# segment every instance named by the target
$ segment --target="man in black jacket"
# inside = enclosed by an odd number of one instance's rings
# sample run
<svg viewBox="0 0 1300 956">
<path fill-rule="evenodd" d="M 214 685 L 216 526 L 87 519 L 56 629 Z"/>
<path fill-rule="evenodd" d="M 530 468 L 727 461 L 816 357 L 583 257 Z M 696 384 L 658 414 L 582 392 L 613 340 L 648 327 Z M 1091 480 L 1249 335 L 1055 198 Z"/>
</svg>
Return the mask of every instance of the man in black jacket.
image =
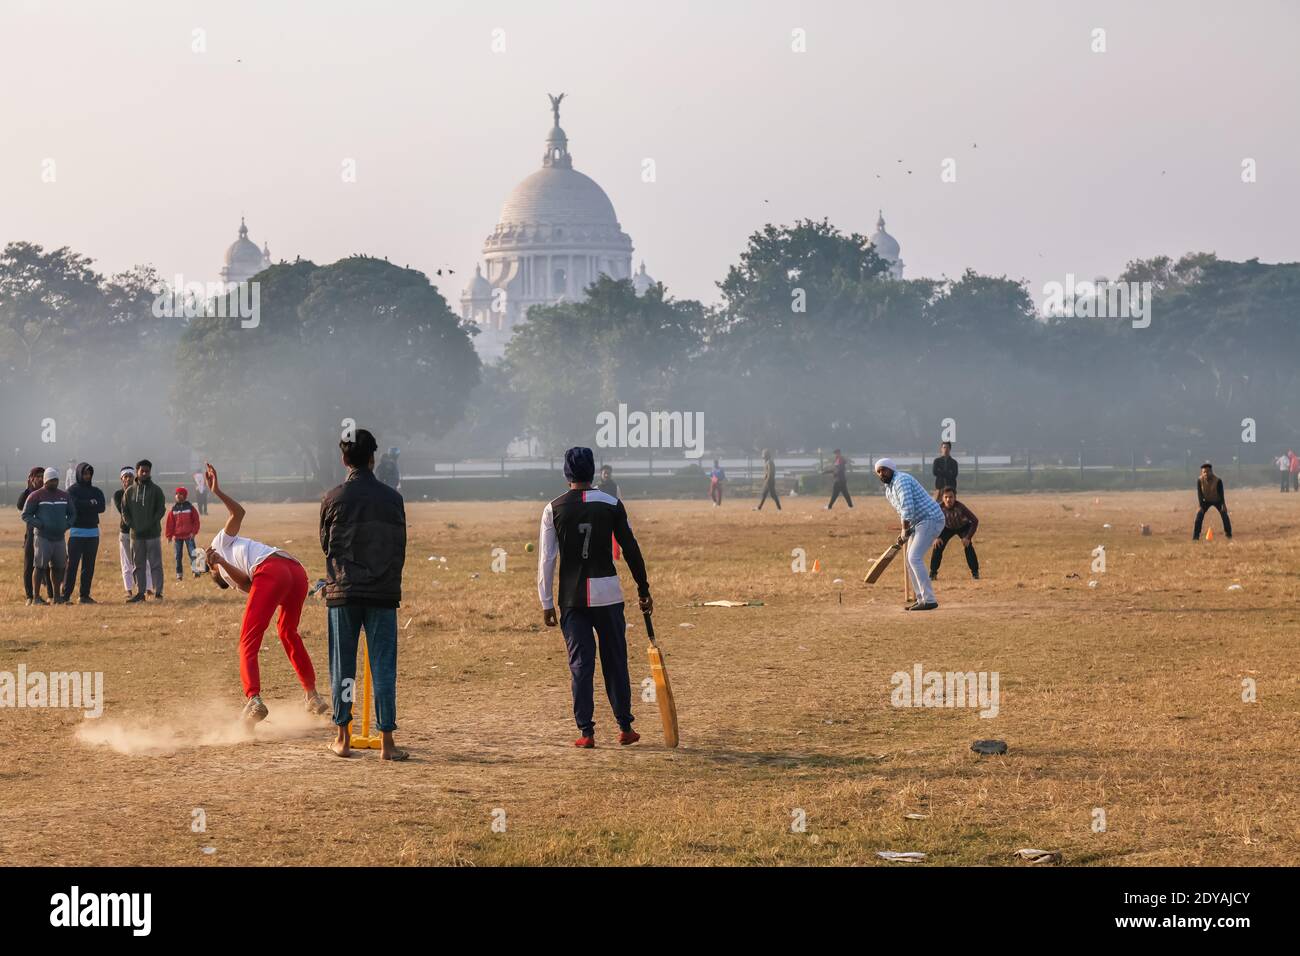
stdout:
<svg viewBox="0 0 1300 956">
<path fill-rule="evenodd" d="M 106 500 L 102 490 L 92 484 L 94 469 L 89 463 L 81 462 L 76 467 L 74 484 L 68 488 L 68 494 L 76 509 L 76 518 L 69 532 L 68 547 L 68 565 L 63 587 L 63 599 L 69 603 L 79 567 L 81 571 L 79 598 L 80 604 L 95 604 L 91 592 L 100 538 L 99 515 L 105 512 Z"/>
<path fill-rule="evenodd" d="M 1226 537 L 1231 540 L 1233 535 L 1222 480 L 1215 474 L 1211 463 L 1207 462 L 1202 464 L 1197 484 L 1198 502 L 1199 509 L 1194 523 L 1193 540 L 1200 540 L 1203 522 L 1207 510 L 1214 508 L 1219 512 Z"/>
<path fill-rule="evenodd" d="M 340 441 L 343 464 L 350 470 L 346 481 L 323 496 L 320 517 L 320 542 L 326 557 L 326 582 L 324 594 L 328 608 L 329 660 L 336 739 L 330 748 L 341 757 L 350 756 L 350 728 L 359 636 L 364 626 L 372 680 L 376 724 L 382 735 L 381 760 L 406 760 L 409 753 L 395 746 L 393 738 L 396 722 L 397 621 L 406 544 L 404 501 L 398 492 L 379 481 L 373 472 L 377 442 L 369 431 L 358 428 L 352 441 Z"/>
<path fill-rule="evenodd" d="M 958 473 L 958 463 L 951 455 L 952 443 L 948 441 L 941 442 L 940 455 L 933 460 L 932 471 L 935 481 L 935 498 L 939 497 L 944 489 L 949 488 L 956 490 Z"/>
</svg>

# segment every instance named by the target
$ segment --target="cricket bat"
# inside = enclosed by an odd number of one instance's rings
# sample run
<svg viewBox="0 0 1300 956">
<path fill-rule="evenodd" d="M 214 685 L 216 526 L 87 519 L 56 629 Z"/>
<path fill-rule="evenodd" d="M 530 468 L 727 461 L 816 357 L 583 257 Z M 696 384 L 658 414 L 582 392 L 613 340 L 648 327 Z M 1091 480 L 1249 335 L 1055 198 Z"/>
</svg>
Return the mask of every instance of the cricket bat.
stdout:
<svg viewBox="0 0 1300 956">
<path fill-rule="evenodd" d="M 676 748 L 679 742 L 677 714 L 668 675 L 662 654 L 656 643 L 650 614 L 645 612 L 644 617 L 649 642 L 648 655 L 664 732 L 667 747 Z"/>
<path fill-rule="evenodd" d="M 864 579 L 864 584 L 873 584 L 877 582 L 902 548 L 902 544 L 895 542 L 888 547 L 875 561 L 870 567 Z"/>
</svg>

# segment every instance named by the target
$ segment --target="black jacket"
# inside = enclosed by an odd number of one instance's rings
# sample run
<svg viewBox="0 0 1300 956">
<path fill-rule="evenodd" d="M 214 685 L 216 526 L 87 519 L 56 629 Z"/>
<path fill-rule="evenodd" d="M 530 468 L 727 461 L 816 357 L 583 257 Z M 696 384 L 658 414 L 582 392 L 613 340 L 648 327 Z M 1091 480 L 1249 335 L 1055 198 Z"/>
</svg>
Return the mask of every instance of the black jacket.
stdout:
<svg viewBox="0 0 1300 956">
<path fill-rule="evenodd" d="M 99 528 L 99 516 L 106 510 L 106 501 L 102 490 L 92 485 L 89 479 L 85 477 L 85 470 L 91 466 L 82 461 L 76 468 L 77 481 L 67 491 L 74 504 L 77 513 L 73 528 Z"/>
<path fill-rule="evenodd" d="M 1218 501 L 1214 503 L 1208 502 L 1201 487 L 1199 480 L 1197 482 L 1197 489 L 1198 501 L 1200 509 L 1204 510 L 1216 505 L 1221 505 L 1226 511 L 1226 499 L 1224 495 L 1223 480 L 1219 478 L 1216 484 L 1218 496 Z"/>
<path fill-rule="evenodd" d="M 401 582 L 406 546 L 406 526 L 403 499 L 399 493 L 381 482 L 368 469 L 353 469 L 344 483 L 329 491 L 322 499 L 320 522 L 320 542 L 326 558 L 325 602 L 331 607 L 350 605 L 389 608 L 400 607 Z"/>
<path fill-rule="evenodd" d="M 958 463 L 954 457 L 940 455 L 933 460 L 932 473 L 935 479 L 935 489 L 940 491 L 946 488 L 956 488 L 958 473 Z"/>
</svg>

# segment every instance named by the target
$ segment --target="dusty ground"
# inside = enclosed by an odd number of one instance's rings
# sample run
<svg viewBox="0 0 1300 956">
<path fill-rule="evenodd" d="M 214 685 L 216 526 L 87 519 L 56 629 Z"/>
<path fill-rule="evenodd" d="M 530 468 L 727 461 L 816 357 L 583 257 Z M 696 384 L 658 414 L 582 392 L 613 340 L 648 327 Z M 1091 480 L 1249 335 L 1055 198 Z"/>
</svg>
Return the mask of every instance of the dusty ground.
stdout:
<svg viewBox="0 0 1300 956">
<path fill-rule="evenodd" d="M 736 499 L 717 512 L 705 502 L 635 501 L 628 506 L 649 560 L 658 627 L 678 699 L 683 746 L 665 750 L 654 704 L 638 703 L 640 745 L 621 749 L 597 680 L 598 750 L 574 750 L 564 646 L 557 631 L 542 629 L 527 541 L 534 540 L 540 504 L 413 504 L 399 658 L 399 740 L 414 753 L 406 765 L 382 764 L 374 753 L 344 762 L 325 751 L 330 729 L 298 713 L 299 690 L 273 632 L 262 650 L 264 692 L 273 713 L 250 742 L 232 728 L 241 701 L 235 645 L 241 600 L 203 580 L 168 583 L 166 603 L 122 607 L 115 538 L 101 547 L 96 607 L 25 608 L 21 598 L 18 518 L 11 513 L 0 532 L 0 671 L 103 671 L 107 706 L 97 721 L 66 710 L 1 709 L 0 860 L 7 864 L 874 864 L 876 850 L 924 851 L 934 864 L 1007 864 L 1020 846 L 1063 851 L 1067 864 L 1295 864 L 1300 858 L 1300 803 L 1294 783 L 1300 724 L 1296 624 L 1300 496 L 1230 491 L 1237 540 L 1202 543 L 1190 543 L 1191 492 L 969 497 L 982 522 L 977 540 L 985 579 L 972 583 L 956 550 L 945 561 L 937 613 L 903 613 L 899 571 L 871 589 L 859 583 L 869 560 L 888 542 L 895 519 L 879 496 L 827 515 L 820 499 L 790 498 L 781 514 Z M 927 669 L 999 672 L 1000 714 L 984 720 L 972 709 L 891 708 L 891 675 L 920 663 Z M 252 506 L 246 532 L 298 554 L 314 581 L 323 571 L 312 505 Z M 324 686 L 328 673 L 323 608 L 309 603 L 303 631 Z M 640 623 L 629 633 L 634 687 L 649 675 Z M 968 749 L 981 736 L 1007 740 L 1009 755 L 983 759 Z M 764 607 L 729 609 L 682 607 L 713 598 L 764 601 Z M 819 574 L 791 573 L 794 547 L 822 563 Z M 507 573 L 489 571 L 496 546 L 509 550 Z M 1097 545 L 1106 544 L 1106 573 L 1089 570 Z M 1245 678 L 1257 681 L 1257 703 L 1242 702 Z M 496 810 L 504 810 L 505 833 L 492 830 Z"/>
</svg>

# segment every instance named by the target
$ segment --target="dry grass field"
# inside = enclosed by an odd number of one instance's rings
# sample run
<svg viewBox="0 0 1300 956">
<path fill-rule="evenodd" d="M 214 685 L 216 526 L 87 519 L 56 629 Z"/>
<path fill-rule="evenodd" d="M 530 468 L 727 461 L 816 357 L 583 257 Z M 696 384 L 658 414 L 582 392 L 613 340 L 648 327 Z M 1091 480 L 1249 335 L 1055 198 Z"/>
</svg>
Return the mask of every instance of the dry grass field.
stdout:
<svg viewBox="0 0 1300 956">
<path fill-rule="evenodd" d="M 20 585 L 20 525 L 12 513 L 0 533 L 0 670 L 104 672 L 106 708 L 96 721 L 67 710 L 1 709 L 0 858 L 5 864 L 313 865 L 328 864 L 878 864 L 877 850 L 924 851 L 928 865 L 1010 865 L 1021 846 L 1062 851 L 1066 865 L 1294 864 L 1300 860 L 1300 800 L 1295 785 L 1299 714 L 1300 495 L 1229 489 L 1237 540 L 1216 539 L 1192 544 L 1193 492 L 972 497 L 984 580 L 972 582 L 955 547 L 938 582 L 939 611 L 905 614 L 896 567 L 873 589 L 860 584 L 869 559 L 887 544 L 897 520 L 878 494 L 827 514 L 823 499 L 789 498 L 782 513 L 736 498 L 717 511 L 705 501 L 632 501 L 628 508 L 649 563 L 659 634 L 678 699 L 683 745 L 665 750 L 655 704 L 637 702 L 640 744 L 622 749 L 597 677 L 597 750 L 575 751 L 563 638 L 541 624 L 531 554 L 541 503 L 413 503 L 399 647 L 398 740 L 413 752 L 407 764 L 382 764 L 374 751 L 344 762 L 328 753 L 329 723 L 300 713 L 297 683 L 272 630 L 261 655 L 270 718 L 247 740 L 234 727 L 241 700 L 235 644 L 242 600 L 202 579 L 167 583 L 165 603 L 123 607 L 114 538 L 101 547 L 95 607 L 24 607 Z M 890 676 L 918 664 L 940 671 L 997 671 L 1002 692 L 998 717 L 983 720 L 974 709 L 892 708 Z M 285 547 L 321 577 L 315 505 L 250 506 L 246 534 Z M 302 632 L 327 692 L 324 607 L 309 600 Z M 628 636 L 634 688 L 649 674 L 639 614 Z M 969 746 L 983 736 L 1008 741 L 1008 755 L 981 758 Z M 792 548 L 821 561 L 821 573 L 792 574 Z M 728 609 L 686 606 L 711 599 L 760 600 L 764 606 Z M 493 547 L 509 551 L 506 573 L 490 571 Z M 1106 573 L 1090 572 L 1096 546 L 1106 545 Z M 1243 702 L 1244 679 L 1257 681 L 1257 702 Z M 495 810 L 505 810 L 505 832 L 492 830 Z M 1093 831 L 1095 809 L 1105 811 L 1105 832 Z M 797 810 L 806 816 L 805 832 L 791 832 Z M 191 828 L 197 808 L 207 820 L 204 833 Z"/>
</svg>

